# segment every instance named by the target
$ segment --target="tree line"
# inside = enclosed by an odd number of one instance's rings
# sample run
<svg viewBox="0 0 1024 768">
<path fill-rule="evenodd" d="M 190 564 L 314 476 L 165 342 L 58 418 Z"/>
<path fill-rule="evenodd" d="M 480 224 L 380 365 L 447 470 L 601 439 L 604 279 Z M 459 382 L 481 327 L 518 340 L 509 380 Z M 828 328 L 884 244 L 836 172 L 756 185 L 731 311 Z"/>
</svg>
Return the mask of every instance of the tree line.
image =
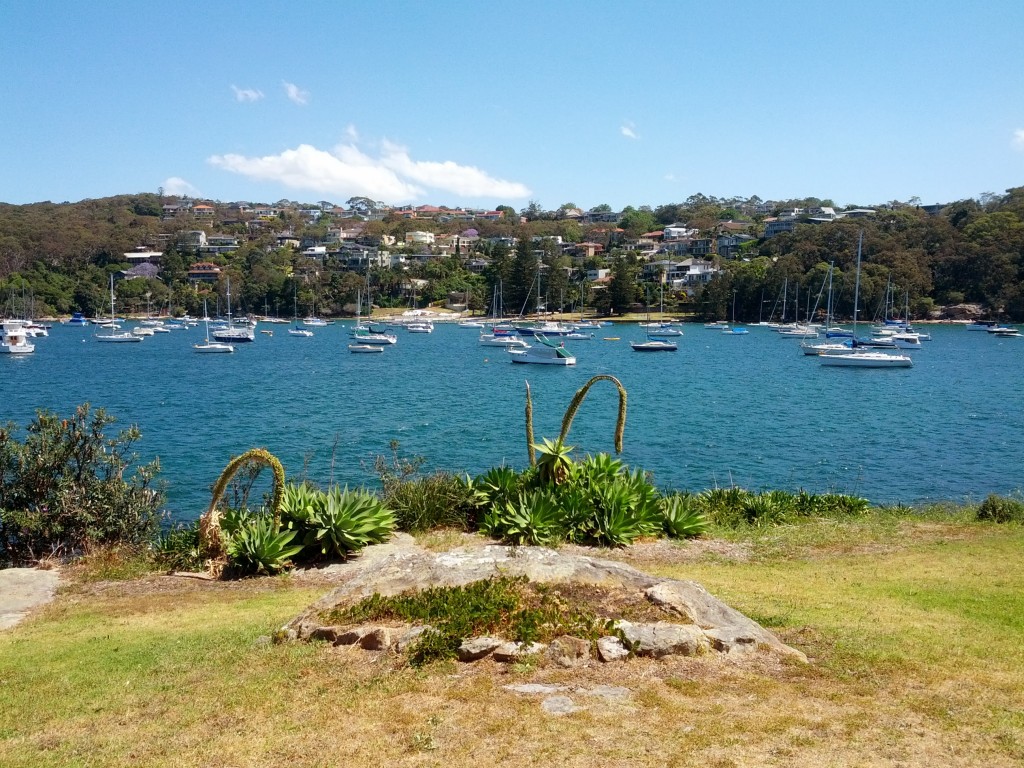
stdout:
<svg viewBox="0 0 1024 768">
<path fill-rule="evenodd" d="M 411 260 L 408 268 L 374 267 L 355 273 L 329 261 L 312 261 L 289 247 L 278 247 L 276 234 L 288 230 L 297 238 L 324 239 L 331 224 L 355 225 L 326 216 L 312 223 L 286 210 L 252 236 L 243 220 L 219 220 L 211 233 L 238 234 L 241 247 L 232 253 L 208 257 L 172 243 L 165 248 L 158 277 L 123 281 L 117 288 L 118 312 L 201 311 L 203 300 L 224 309 L 227 277 L 231 280 L 233 309 L 260 314 L 344 314 L 369 290 L 374 305 L 396 307 L 426 305 L 460 293 L 474 310 L 491 312 L 494 298 L 500 296 L 503 314 L 588 307 L 609 315 L 664 303 L 666 311 L 691 313 L 704 318 L 729 318 L 750 322 L 781 314 L 781 296 L 787 295 L 786 318 L 809 314 L 832 266 L 836 314 L 851 316 L 857 237 L 864 232 L 860 314 L 894 303 L 920 319 L 942 306 L 976 303 L 992 316 L 1024 321 L 1024 187 L 948 204 L 937 211 L 895 202 L 878 207 L 874 216 L 818 224 L 798 223 L 793 232 L 757 240 L 762 216 L 743 219 L 737 202 L 695 195 L 683 203 L 624 209 L 617 224 L 585 224 L 562 215 L 571 205 L 546 213 L 534 202 L 518 216 L 509 206 L 502 221 L 448 222 L 390 217 L 361 224 L 368 243 L 390 234 L 401 244 L 407 231 L 457 232 L 471 226 L 480 231 L 479 255 L 488 261 L 482 273 L 469 272 L 464 254 Z M 0 204 L 0 315 L 102 314 L 109 305 L 108 277 L 130 267 L 122 254 L 161 235 L 204 226 L 193 219 L 163 220 L 160 195 L 138 194 L 71 203 Z M 712 257 L 720 271 L 711 282 L 687 291 L 663 285 L 657 272 L 640 282 L 644 258 L 632 243 L 640 233 L 681 221 L 709 236 L 725 220 L 742 221 L 754 237 L 734 260 Z M 199 259 L 216 262 L 223 272 L 219 284 L 191 284 L 187 269 Z M 575 260 L 564 253 L 555 236 L 565 243 L 594 242 L 601 246 L 599 255 Z M 592 284 L 583 279 L 587 269 L 608 268 L 611 281 Z M 489 237 L 517 238 L 519 245 L 490 244 Z M 423 246 L 390 247 L 414 257 Z M 682 256 L 658 255 L 654 258 L 680 260 Z"/>
</svg>

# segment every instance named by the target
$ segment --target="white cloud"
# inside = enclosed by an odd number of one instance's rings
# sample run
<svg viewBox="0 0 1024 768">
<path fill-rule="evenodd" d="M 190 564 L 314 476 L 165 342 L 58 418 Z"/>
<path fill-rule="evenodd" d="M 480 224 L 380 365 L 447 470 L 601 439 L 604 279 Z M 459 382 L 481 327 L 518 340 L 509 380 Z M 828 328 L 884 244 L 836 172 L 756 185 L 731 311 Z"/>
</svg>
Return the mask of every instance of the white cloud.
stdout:
<svg viewBox="0 0 1024 768">
<path fill-rule="evenodd" d="M 345 134 L 352 142 L 358 141 L 359 137 L 357 129 L 354 124 L 349 124 L 345 130 Z"/>
<path fill-rule="evenodd" d="M 264 98 L 264 94 L 262 91 L 255 89 L 242 89 L 233 84 L 232 83 L 231 88 L 234 93 L 235 97 L 238 102 L 253 102 L 258 101 Z"/>
<path fill-rule="evenodd" d="M 299 105 L 304 105 L 308 104 L 310 96 L 310 92 L 302 89 L 298 86 L 287 81 L 283 81 L 283 85 L 287 96 L 291 101 Z"/>
<path fill-rule="evenodd" d="M 384 140 L 382 144 L 381 164 L 402 176 L 429 187 L 454 193 L 462 196 L 473 197 L 527 198 L 531 191 L 523 184 L 492 177 L 476 167 L 459 165 L 452 161 L 415 161 L 410 158 L 407 149 Z"/>
<path fill-rule="evenodd" d="M 163 182 L 164 195 L 177 196 L 200 197 L 200 191 L 190 183 L 179 177 L 170 177 Z"/>
<path fill-rule="evenodd" d="M 631 121 L 626 121 L 620 128 L 620 132 L 624 137 L 635 140 L 639 138 L 635 130 L 635 124 Z"/>
<path fill-rule="evenodd" d="M 342 144 L 329 151 L 304 144 L 276 155 L 249 157 L 235 154 L 215 155 L 207 160 L 215 167 L 256 180 L 278 182 L 291 188 L 340 197 L 363 196 L 394 203 L 410 201 L 425 195 L 425 187 L 470 197 L 527 198 L 531 192 L 525 185 L 492 177 L 476 167 L 460 165 L 452 161 L 413 161 L 406 149 L 385 140 L 381 144 L 380 157 L 371 157 L 352 143 Z"/>
<path fill-rule="evenodd" d="M 1024 151 L 1024 129 L 1018 129 L 1014 131 L 1013 138 L 1011 142 L 1011 146 L 1018 151 Z"/>
<path fill-rule="evenodd" d="M 664 175 L 664 179 L 668 181 L 675 181 L 676 177 L 674 173 L 667 173 Z"/>
</svg>

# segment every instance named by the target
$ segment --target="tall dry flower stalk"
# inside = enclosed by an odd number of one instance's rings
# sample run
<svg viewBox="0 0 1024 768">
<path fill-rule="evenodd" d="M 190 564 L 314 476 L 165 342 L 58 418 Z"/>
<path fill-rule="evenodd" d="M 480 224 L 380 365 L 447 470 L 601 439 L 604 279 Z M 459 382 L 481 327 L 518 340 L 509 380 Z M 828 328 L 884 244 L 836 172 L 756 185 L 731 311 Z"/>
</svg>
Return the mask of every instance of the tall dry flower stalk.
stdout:
<svg viewBox="0 0 1024 768">
<path fill-rule="evenodd" d="M 226 558 L 226 554 L 223 537 L 221 532 L 219 504 L 228 484 L 237 472 L 246 464 L 254 463 L 269 467 L 273 475 L 273 486 L 271 504 L 275 530 L 280 525 L 280 508 L 285 482 L 285 471 L 279 459 L 264 448 L 253 448 L 230 460 L 214 485 L 211 502 L 207 511 L 200 517 L 199 526 L 200 545 L 204 556 L 210 564 L 212 570 L 218 570 Z"/>
<path fill-rule="evenodd" d="M 599 381 L 606 380 L 614 384 L 618 391 L 619 402 L 614 441 L 615 453 L 621 453 L 623 449 L 623 439 L 626 420 L 627 398 L 627 392 L 619 380 L 611 375 L 600 374 L 593 377 L 582 387 L 576 392 L 563 417 L 561 432 L 558 439 L 560 443 L 564 443 L 568 436 L 572 423 L 579 408 L 592 386 Z"/>
</svg>

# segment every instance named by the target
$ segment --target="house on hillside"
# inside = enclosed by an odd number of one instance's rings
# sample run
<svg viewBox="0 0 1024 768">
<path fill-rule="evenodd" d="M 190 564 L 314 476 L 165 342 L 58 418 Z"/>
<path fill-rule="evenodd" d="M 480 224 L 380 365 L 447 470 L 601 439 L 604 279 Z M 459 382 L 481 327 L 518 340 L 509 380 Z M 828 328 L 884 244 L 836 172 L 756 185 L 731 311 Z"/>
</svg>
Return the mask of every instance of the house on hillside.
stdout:
<svg viewBox="0 0 1024 768">
<path fill-rule="evenodd" d="M 188 280 L 193 283 L 217 283 L 221 272 L 221 268 L 215 264 L 208 262 L 199 262 L 192 265 L 188 271 Z"/>
</svg>

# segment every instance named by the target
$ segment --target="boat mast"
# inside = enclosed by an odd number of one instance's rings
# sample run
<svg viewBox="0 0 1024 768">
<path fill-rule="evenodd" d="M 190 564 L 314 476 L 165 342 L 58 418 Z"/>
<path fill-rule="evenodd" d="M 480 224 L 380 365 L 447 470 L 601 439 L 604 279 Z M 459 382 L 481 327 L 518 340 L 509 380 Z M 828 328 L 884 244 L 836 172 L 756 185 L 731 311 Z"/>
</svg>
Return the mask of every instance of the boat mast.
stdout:
<svg viewBox="0 0 1024 768">
<path fill-rule="evenodd" d="M 858 317 L 859 286 L 860 278 L 861 254 L 862 249 L 863 231 L 861 230 L 858 241 L 856 267 L 855 291 L 853 311 L 853 342 L 856 347 L 856 337 Z"/>
</svg>

